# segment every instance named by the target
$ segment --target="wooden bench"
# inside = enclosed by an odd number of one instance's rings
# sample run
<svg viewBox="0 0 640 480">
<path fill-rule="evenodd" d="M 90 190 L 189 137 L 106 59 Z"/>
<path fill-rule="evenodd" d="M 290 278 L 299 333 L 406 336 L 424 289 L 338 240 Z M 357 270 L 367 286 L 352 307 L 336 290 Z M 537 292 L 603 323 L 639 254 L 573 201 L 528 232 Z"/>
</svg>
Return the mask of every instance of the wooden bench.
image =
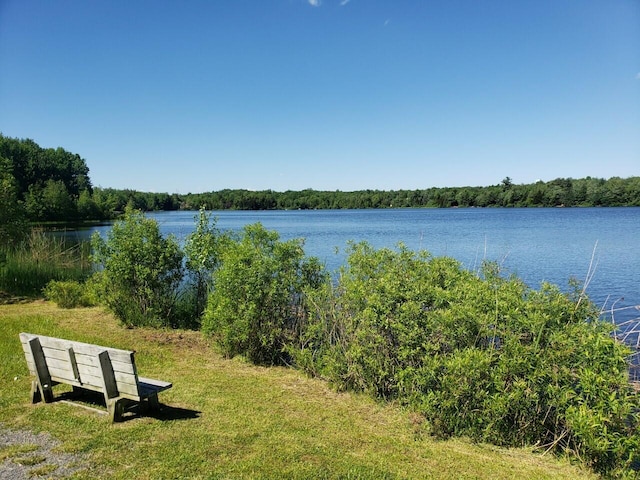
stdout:
<svg viewBox="0 0 640 480">
<path fill-rule="evenodd" d="M 31 396 L 32 403 L 36 403 L 42 399 L 46 403 L 54 400 L 52 387 L 58 384 L 65 384 L 73 386 L 74 390 L 84 389 L 103 393 L 109 415 L 112 421 L 121 421 L 124 410 L 136 404 L 152 410 L 159 408 L 158 393 L 172 387 L 172 383 L 139 377 L 134 360 L 134 352 L 28 333 L 19 334 L 30 373 L 36 378 L 32 381 Z"/>
</svg>

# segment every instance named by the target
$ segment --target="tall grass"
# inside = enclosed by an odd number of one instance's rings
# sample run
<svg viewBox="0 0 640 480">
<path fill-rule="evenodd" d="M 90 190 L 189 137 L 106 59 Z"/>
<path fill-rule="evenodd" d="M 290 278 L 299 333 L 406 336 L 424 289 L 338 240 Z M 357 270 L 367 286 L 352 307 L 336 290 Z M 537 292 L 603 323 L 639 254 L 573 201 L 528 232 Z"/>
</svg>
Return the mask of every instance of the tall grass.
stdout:
<svg viewBox="0 0 640 480">
<path fill-rule="evenodd" d="M 90 258 L 90 245 L 86 242 L 71 244 L 63 238 L 51 236 L 42 230 L 37 229 L 32 231 L 25 241 L 15 248 L 0 248 L 0 291 L 11 295 L 30 296 L 39 296 L 48 282 L 52 280 L 83 280 L 91 273 L 92 269 Z"/>
</svg>

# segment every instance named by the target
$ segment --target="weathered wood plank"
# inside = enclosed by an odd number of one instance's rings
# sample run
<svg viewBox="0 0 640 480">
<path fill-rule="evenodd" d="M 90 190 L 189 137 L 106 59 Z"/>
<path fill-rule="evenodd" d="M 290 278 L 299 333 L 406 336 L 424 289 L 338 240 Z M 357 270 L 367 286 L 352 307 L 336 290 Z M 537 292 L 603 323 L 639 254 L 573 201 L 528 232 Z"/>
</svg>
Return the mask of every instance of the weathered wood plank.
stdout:
<svg viewBox="0 0 640 480">
<path fill-rule="evenodd" d="M 86 405 L 67 400 L 60 400 L 61 403 L 63 403 L 76 407 L 82 408 L 93 412 L 102 415 L 107 415 L 108 413 L 103 410 Z"/>
<path fill-rule="evenodd" d="M 71 366 L 73 375 L 76 381 L 77 381 L 82 384 L 81 380 L 77 365 L 74 351 L 72 347 L 70 347 L 67 349 L 69 360 L 69 362 Z"/>
<path fill-rule="evenodd" d="M 117 422 L 121 421 L 126 405 L 130 402 L 126 399 L 122 398 L 115 399 L 108 399 L 106 403 L 107 403 L 107 410 L 112 422 Z"/>
<path fill-rule="evenodd" d="M 74 373 L 69 363 L 65 363 L 57 360 L 48 359 L 47 361 L 48 367 L 50 371 L 55 371 L 57 376 L 60 376 L 66 378 L 75 379 L 76 377 L 72 374 Z M 79 371 L 80 375 L 85 375 L 90 377 L 100 375 L 99 369 L 93 369 L 88 370 L 80 366 Z M 28 360 L 26 361 L 30 371 L 34 371 L 35 367 L 32 361 Z"/>
<path fill-rule="evenodd" d="M 164 388 L 159 388 L 158 386 L 141 383 L 138 387 L 139 387 L 139 396 L 142 398 L 147 398 L 162 391 L 167 390 L 171 386 Z"/>
<path fill-rule="evenodd" d="M 74 349 L 75 360 L 81 374 L 83 373 L 83 366 L 96 369 L 96 371 L 100 371 L 100 365 L 98 359 L 98 355 L 102 350 L 98 351 L 93 355 L 80 354 Z M 57 360 L 64 363 L 69 363 L 69 355 L 68 350 L 53 350 L 46 348 L 42 349 L 48 364 L 53 365 L 61 365 Z M 124 374 L 136 375 L 136 367 L 128 358 L 126 362 L 111 360 L 113 368 L 115 372 L 120 372 Z M 26 358 L 30 354 L 30 350 L 28 344 L 23 348 Z M 73 348 L 73 344 L 70 343 L 70 348 Z M 35 370 L 30 373 L 35 374 Z M 84 371 L 91 371 L 86 369 Z"/>
<path fill-rule="evenodd" d="M 54 359 L 45 357 L 49 369 L 56 369 L 62 371 L 68 371 L 71 379 L 75 377 L 72 365 L 69 360 L 70 359 L 64 360 Z M 84 366 L 77 367 L 82 369 L 82 371 L 90 374 L 92 371 L 99 372 L 99 369 L 91 367 L 90 369 L 84 368 Z"/>
<path fill-rule="evenodd" d="M 41 343 L 42 347 L 44 348 L 66 352 L 67 348 L 73 346 L 76 355 L 83 354 L 90 356 L 97 356 L 100 352 L 105 350 L 109 352 L 111 361 L 119 361 L 124 363 L 128 362 L 129 357 L 132 352 L 125 350 L 73 341 L 50 337 L 24 333 L 20 333 L 21 339 L 25 344 L 32 338 L 37 337 Z"/>
<path fill-rule="evenodd" d="M 79 365 L 78 367 L 81 381 L 77 380 L 71 367 L 68 363 L 62 363 L 58 360 L 48 360 L 49 369 L 50 375 L 60 379 L 59 381 L 77 386 L 91 385 L 102 389 L 103 385 L 102 373 L 101 369 Z M 120 391 L 126 392 L 131 395 L 137 395 L 137 386 L 138 380 L 134 375 L 120 372 L 114 372 L 119 392 Z M 30 371 L 33 371 L 33 362 L 27 361 Z"/>
<path fill-rule="evenodd" d="M 55 382 L 62 383 L 76 387 L 93 391 L 104 393 L 104 386 L 101 377 L 99 380 L 99 385 L 86 383 L 81 384 L 74 380 L 53 376 L 52 379 Z M 142 398 L 139 393 L 137 385 L 120 384 L 118 387 L 119 396 L 134 400 L 138 400 Z"/>
<path fill-rule="evenodd" d="M 172 387 L 172 383 L 164 381 L 153 379 L 142 377 L 138 377 L 139 384 L 143 384 L 151 386 L 160 390 L 164 390 L 168 389 Z"/>
<path fill-rule="evenodd" d="M 117 384 L 113 370 L 111 364 L 108 351 L 101 351 L 98 356 L 101 366 L 103 382 L 104 382 L 105 395 L 107 399 L 114 398 L 118 396 L 118 391 Z"/>
<path fill-rule="evenodd" d="M 124 362 L 116 360 L 111 360 L 114 371 L 134 376 L 137 376 L 137 372 L 135 364 L 133 358 L 133 352 L 130 352 L 130 357 L 128 362 Z"/>
<path fill-rule="evenodd" d="M 137 379 L 136 375 L 128 372 L 124 372 L 119 370 L 115 368 L 112 361 L 112 368 L 114 372 L 115 377 L 118 383 L 137 384 Z M 96 367 L 84 365 L 78 365 L 79 372 L 82 377 L 87 376 L 101 377 L 102 371 L 100 367 Z"/>
<path fill-rule="evenodd" d="M 52 382 L 50 374 L 40 342 L 38 338 L 33 338 L 29 340 L 29 345 L 31 356 L 35 366 L 36 377 L 39 389 L 45 403 L 51 402 L 53 398 L 52 389 Z M 32 401 L 37 401 L 37 392 L 32 392 Z"/>
<path fill-rule="evenodd" d="M 100 370 L 100 364 L 98 360 L 98 355 L 102 350 L 96 351 L 93 355 L 81 354 L 74 350 L 76 363 L 79 367 L 83 366 Z M 135 368 L 129 357 L 126 362 L 111 359 L 111 352 L 109 352 L 112 365 L 114 371 L 121 372 L 127 374 L 135 375 Z M 45 349 L 45 357 L 53 359 L 58 359 L 64 361 L 68 360 L 64 354 L 60 354 L 61 351 L 53 351 Z"/>
<path fill-rule="evenodd" d="M 82 383 L 78 381 L 74 378 L 69 370 L 62 370 L 50 368 L 51 376 L 61 380 L 57 381 L 65 381 L 63 382 L 78 386 L 89 385 L 101 388 L 103 387 L 103 383 L 101 373 L 100 376 L 87 375 L 83 375 L 83 381 Z"/>
</svg>

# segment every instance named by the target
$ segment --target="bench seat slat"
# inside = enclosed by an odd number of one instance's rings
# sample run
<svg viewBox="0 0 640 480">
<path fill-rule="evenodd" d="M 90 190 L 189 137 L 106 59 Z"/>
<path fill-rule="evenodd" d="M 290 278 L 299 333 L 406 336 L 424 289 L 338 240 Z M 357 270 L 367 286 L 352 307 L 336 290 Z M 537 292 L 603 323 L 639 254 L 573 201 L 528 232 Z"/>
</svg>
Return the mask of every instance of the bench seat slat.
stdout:
<svg viewBox="0 0 640 480">
<path fill-rule="evenodd" d="M 172 383 L 159 380 L 152 379 L 141 377 L 138 378 L 140 387 L 143 388 L 154 389 L 158 391 L 158 392 L 166 390 L 172 387 Z"/>
<path fill-rule="evenodd" d="M 78 365 L 78 370 L 80 377 L 79 385 L 88 384 L 98 387 L 102 387 L 102 375 L 100 369 L 83 365 Z M 70 364 L 57 360 L 47 359 L 47 364 L 52 375 L 69 380 L 69 381 L 76 380 L 74 373 Z M 137 383 L 135 375 L 117 371 L 114 374 L 119 386 L 120 384 L 136 385 Z M 32 361 L 27 360 L 30 372 L 35 375 L 35 366 Z"/>
<path fill-rule="evenodd" d="M 142 398 L 148 398 L 158 394 L 160 392 L 167 389 L 161 389 L 154 385 L 142 384 L 140 386 L 139 384 L 140 396 Z"/>
</svg>

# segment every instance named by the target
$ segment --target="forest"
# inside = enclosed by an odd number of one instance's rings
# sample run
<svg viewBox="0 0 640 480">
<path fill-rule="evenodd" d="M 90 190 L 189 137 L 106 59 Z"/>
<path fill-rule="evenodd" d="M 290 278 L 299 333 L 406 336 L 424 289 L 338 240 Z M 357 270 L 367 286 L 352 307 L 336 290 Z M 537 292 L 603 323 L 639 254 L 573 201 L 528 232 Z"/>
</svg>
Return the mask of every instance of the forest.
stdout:
<svg viewBox="0 0 640 480">
<path fill-rule="evenodd" d="M 562 178 L 530 184 L 515 184 L 508 175 L 499 184 L 488 186 L 470 186 L 405 190 L 319 191 L 311 189 L 280 192 L 271 190 L 257 191 L 234 189 L 188 194 L 145 192 L 128 189 L 94 187 L 89 176 L 89 169 L 85 160 L 78 154 L 69 152 L 61 148 L 42 148 L 34 140 L 11 138 L 0 134 L 0 219 L 5 223 L 11 219 L 21 219 L 30 223 L 105 220 L 117 218 L 127 207 L 143 211 L 197 210 L 203 207 L 209 210 L 344 209 L 397 208 L 506 207 L 585 207 L 608 206 L 640 206 L 640 177 L 584 178 L 580 179 Z M 428 171 L 424 181 L 428 184 Z"/>
<path fill-rule="evenodd" d="M 609 206 L 640 206 L 640 177 L 602 179 L 589 177 L 582 179 L 560 178 L 547 182 L 540 181 L 532 184 L 515 184 L 506 176 L 499 185 L 487 186 L 473 186 L 386 191 L 378 190 L 367 190 L 350 192 L 305 190 L 280 192 L 268 191 L 229 190 L 181 196 L 181 206 L 192 211 L 202 206 L 211 210 L 235 209 L 240 210 L 306 209 L 357 209 L 380 208 L 440 208 L 463 207 L 586 207 Z"/>
</svg>

